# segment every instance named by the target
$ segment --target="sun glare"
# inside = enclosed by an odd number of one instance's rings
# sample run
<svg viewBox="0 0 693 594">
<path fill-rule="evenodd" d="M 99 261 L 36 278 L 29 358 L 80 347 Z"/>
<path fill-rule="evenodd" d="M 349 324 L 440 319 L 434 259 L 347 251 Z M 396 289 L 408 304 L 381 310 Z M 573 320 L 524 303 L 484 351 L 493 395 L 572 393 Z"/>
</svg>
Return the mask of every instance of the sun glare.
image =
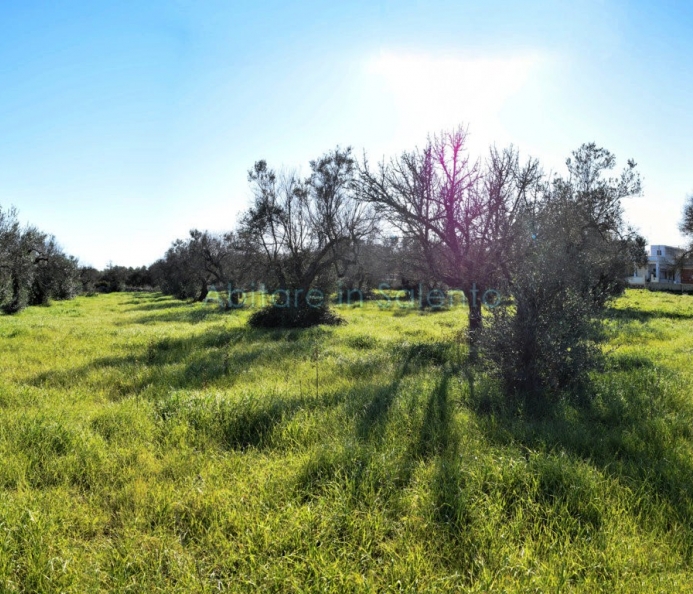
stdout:
<svg viewBox="0 0 693 594">
<path fill-rule="evenodd" d="M 506 102 L 523 88 L 541 59 L 533 55 L 504 58 L 468 58 L 456 56 L 440 56 L 421 54 L 384 52 L 367 62 L 367 72 L 378 80 L 373 83 L 384 85 L 384 92 L 388 93 L 397 119 L 397 143 L 409 144 L 420 142 L 429 132 L 451 127 L 462 122 L 473 122 L 472 143 L 478 142 L 480 146 L 488 146 L 488 140 L 503 141 L 505 136 L 500 114 Z"/>
</svg>

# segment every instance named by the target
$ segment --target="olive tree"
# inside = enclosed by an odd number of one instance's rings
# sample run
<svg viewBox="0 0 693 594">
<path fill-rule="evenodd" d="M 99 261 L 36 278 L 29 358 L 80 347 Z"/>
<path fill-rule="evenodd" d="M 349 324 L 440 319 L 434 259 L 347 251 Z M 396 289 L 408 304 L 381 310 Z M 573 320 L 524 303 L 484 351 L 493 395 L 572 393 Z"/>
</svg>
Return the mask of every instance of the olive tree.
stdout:
<svg viewBox="0 0 693 594">
<path fill-rule="evenodd" d="M 502 379 L 506 393 L 522 397 L 533 406 L 541 406 L 547 394 L 557 396 L 569 390 L 578 395 L 585 384 L 588 372 L 599 362 L 599 316 L 608 300 L 624 292 L 626 278 L 632 271 L 633 254 L 640 254 L 643 241 L 623 220 L 622 199 L 641 193 L 641 185 L 634 161 L 629 161 L 619 176 L 610 178 L 609 173 L 615 166 L 615 156 L 594 144 L 584 144 L 567 161 L 567 177 L 558 176 L 544 184 L 543 190 L 534 202 L 526 204 L 521 213 L 513 251 L 509 286 L 513 307 L 495 309 L 493 323 L 485 331 L 484 350 L 493 370 Z"/>
<path fill-rule="evenodd" d="M 35 268 L 30 293 L 29 305 L 47 304 L 51 299 L 61 300 L 70 299 L 78 294 L 81 284 L 79 274 L 79 268 L 77 259 L 64 253 L 54 237 L 50 236 L 44 238 L 43 242 L 36 246 Z"/>
<path fill-rule="evenodd" d="M 680 231 L 690 239 L 693 241 L 693 194 L 690 194 L 687 198 L 685 202 L 682 215 L 682 219 L 679 226 Z"/>
<path fill-rule="evenodd" d="M 4 210 L 0 208 L 0 307 L 6 313 L 16 313 L 28 305 L 43 304 L 52 299 L 65 299 L 73 297 L 77 291 L 77 260 L 64 254 L 53 237 L 49 236 L 32 226 L 21 227 L 16 210 L 12 208 Z"/>
<path fill-rule="evenodd" d="M 45 240 L 45 235 L 33 227 L 21 227 L 14 209 L 0 212 L 0 269 L 2 276 L 0 285 L 2 308 L 6 313 L 15 313 L 28 305 L 31 297 L 31 289 L 35 276 L 37 263 L 46 257 L 41 253 Z"/>
<path fill-rule="evenodd" d="M 242 255 L 235 233 L 216 234 L 192 229 L 188 238 L 175 240 L 162 259 L 151 266 L 151 272 L 154 280 L 164 293 L 173 295 L 181 299 L 192 299 L 196 301 L 204 301 L 212 285 L 219 289 L 226 287 L 228 283 L 240 281 L 243 274 Z"/>
<path fill-rule="evenodd" d="M 254 250 L 256 261 L 273 292 L 274 303 L 253 315 L 250 322 L 256 325 L 302 326 L 337 321 L 327 307 L 327 296 L 333 288 L 338 269 L 356 262 L 356 247 L 373 233 L 375 222 L 368 204 L 358 201 L 354 191 L 355 162 L 349 149 L 338 148 L 310 162 L 310 175 L 304 179 L 294 172 L 277 173 L 263 160 L 256 162 L 248 177 L 253 191 L 253 202 L 242 218 L 239 233 Z"/>
</svg>

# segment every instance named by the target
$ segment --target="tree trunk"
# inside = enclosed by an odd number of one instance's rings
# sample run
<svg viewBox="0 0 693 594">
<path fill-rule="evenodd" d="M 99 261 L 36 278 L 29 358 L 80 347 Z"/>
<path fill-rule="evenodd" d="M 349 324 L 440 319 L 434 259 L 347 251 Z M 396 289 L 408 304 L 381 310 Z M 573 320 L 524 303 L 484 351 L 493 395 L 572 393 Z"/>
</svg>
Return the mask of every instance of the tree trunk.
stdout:
<svg viewBox="0 0 693 594">
<path fill-rule="evenodd" d="M 196 301 L 201 302 L 203 302 L 206 298 L 208 294 L 209 290 L 206 282 L 201 283 L 201 290 L 200 294 L 196 300 Z"/>
<path fill-rule="evenodd" d="M 476 361 L 478 357 L 478 343 L 483 325 L 482 317 L 481 302 L 478 293 L 470 291 L 467 297 L 469 309 L 468 318 L 468 335 L 469 357 L 471 361 Z"/>
<path fill-rule="evenodd" d="M 22 288 L 21 283 L 19 277 L 16 273 L 12 273 L 12 302 L 7 306 L 5 308 L 6 313 L 15 313 L 23 309 L 24 305 L 22 297 Z"/>
</svg>

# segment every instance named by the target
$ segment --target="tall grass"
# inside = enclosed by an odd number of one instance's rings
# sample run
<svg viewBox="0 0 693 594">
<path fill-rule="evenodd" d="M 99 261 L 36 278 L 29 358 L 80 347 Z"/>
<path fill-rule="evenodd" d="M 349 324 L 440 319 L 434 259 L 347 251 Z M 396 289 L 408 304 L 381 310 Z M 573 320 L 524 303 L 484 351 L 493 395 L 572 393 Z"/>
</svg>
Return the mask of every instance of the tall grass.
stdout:
<svg viewBox="0 0 693 594">
<path fill-rule="evenodd" d="M 246 326 L 248 312 L 220 312 L 212 307 L 185 304 L 154 294 L 111 294 L 29 309 L 14 317 L 0 317 L 0 592 L 219 592 L 364 592 L 693 591 L 693 401 L 690 394 L 693 342 L 693 297 L 630 292 L 611 309 L 605 323 L 610 337 L 608 368 L 592 377 L 593 399 L 582 408 L 559 402 L 539 418 L 508 409 L 493 382 L 467 367 L 458 338 L 467 317 L 462 308 L 433 313 L 371 305 L 339 309 L 347 325 L 288 331 L 253 330 Z"/>
</svg>

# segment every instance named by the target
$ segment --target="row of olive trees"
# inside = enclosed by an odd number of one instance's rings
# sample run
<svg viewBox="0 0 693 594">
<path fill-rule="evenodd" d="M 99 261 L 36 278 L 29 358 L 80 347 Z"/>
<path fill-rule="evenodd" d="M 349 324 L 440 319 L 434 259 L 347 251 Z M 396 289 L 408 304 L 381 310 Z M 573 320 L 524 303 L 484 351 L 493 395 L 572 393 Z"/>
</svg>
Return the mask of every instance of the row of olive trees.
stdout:
<svg viewBox="0 0 693 594">
<path fill-rule="evenodd" d="M 276 305 L 260 313 L 253 321 L 260 325 L 303 325 L 327 321 L 327 300 L 317 304 L 317 292 L 327 295 L 334 290 L 339 279 L 346 283 L 354 282 L 365 289 L 374 275 L 363 269 L 365 253 L 375 250 L 375 219 L 368 205 L 356 199 L 354 180 L 356 163 L 349 150 L 338 149 L 310 163 L 310 174 L 304 179 L 294 172 L 276 172 L 263 161 L 258 161 L 248 175 L 254 198 L 234 231 L 220 235 L 192 230 L 188 239 L 175 241 L 164 256 L 150 268 L 164 292 L 182 298 L 204 301 L 211 284 L 218 289 L 261 286 L 279 296 Z"/>
<path fill-rule="evenodd" d="M 16 313 L 28 305 L 46 304 L 50 300 L 70 299 L 76 295 L 81 286 L 77 260 L 65 254 L 56 242 L 55 238 L 40 231 L 32 226 L 22 226 L 18 219 L 16 210 L 12 208 L 4 210 L 0 208 L 0 309 L 6 313 Z"/>
<path fill-rule="evenodd" d="M 88 295 L 93 295 L 97 293 L 107 293 L 125 291 L 153 290 L 157 284 L 150 267 L 145 266 L 135 267 L 128 267 L 120 265 L 109 264 L 105 269 L 99 270 L 91 266 L 80 266 L 79 276 L 81 284 L 81 293 Z"/>
<path fill-rule="evenodd" d="M 217 235 L 192 229 L 188 238 L 175 241 L 163 257 L 149 268 L 156 282 L 163 292 L 182 299 L 205 300 L 211 285 L 218 290 L 263 288 L 275 297 L 273 305 L 252 316 L 251 323 L 262 326 L 302 326 L 339 321 L 329 308 L 329 296 L 340 290 L 344 300 L 367 298 L 384 283 L 393 288 L 417 286 L 420 281 L 432 282 L 433 276 L 420 267 L 418 243 L 413 238 L 384 234 L 376 208 L 361 196 L 358 182 L 360 169 L 350 149 L 337 148 L 310 163 L 310 173 L 305 178 L 294 172 L 276 172 L 264 161 L 257 161 L 248 176 L 254 198 L 233 232 Z M 233 291 L 232 296 L 238 300 L 241 291 Z"/>
<path fill-rule="evenodd" d="M 175 242 L 162 260 L 151 267 L 163 290 L 182 298 L 205 299 L 209 285 L 242 287 L 257 280 L 276 296 L 273 305 L 251 315 L 251 323 L 260 326 L 303 326 L 337 321 L 325 297 L 340 287 L 369 291 L 385 280 L 395 287 L 418 285 L 463 291 L 468 303 L 470 357 L 476 359 L 480 351 L 510 393 L 537 394 L 578 385 L 597 362 L 598 320 L 608 300 L 621 293 L 633 264 L 643 262 L 645 241 L 625 224 L 621 201 L 640 192 L 640 179 L 632 161 L 614 178 L 615 156 L 591 143 L 581 146 L 567 162 L 566 175 L 547 175 L 535 159 L 521 160 L 516 149 L 491 149 L 485 159 L 470 158 L 465 128 L 430 137 L 425 145 L 374 165 L 339 148 L 311 162 L 309 175 L 303 178 L 294 172 L 277 172 L 260 160 L 248 174 L 254 198 L 233 233 L 220 236 L 194 230 L 188 239 Z M 484 316 L 481 296 L 491 290 L 504 305 Z"/>
</svg>

